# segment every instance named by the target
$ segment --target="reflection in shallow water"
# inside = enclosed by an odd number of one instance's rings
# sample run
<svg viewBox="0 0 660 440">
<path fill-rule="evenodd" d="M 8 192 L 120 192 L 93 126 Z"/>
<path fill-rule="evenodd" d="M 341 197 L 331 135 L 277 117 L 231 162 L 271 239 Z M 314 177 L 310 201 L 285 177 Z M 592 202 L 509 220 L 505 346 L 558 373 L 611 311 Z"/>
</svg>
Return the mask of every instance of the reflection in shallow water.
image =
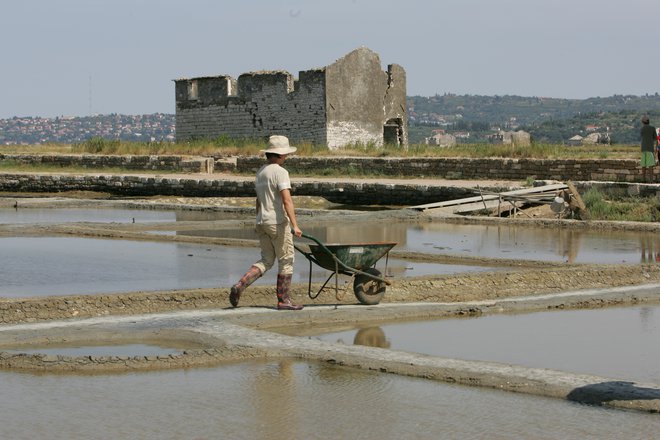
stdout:
<svg viewBox="0 0 660 440">
<path fill-rule="evenodd" d="M 429 222 L 410 224 L 399 222 L 390 223 L 348 222 L 339 221 L 335 224 L 320 226 L 302 225 L 305 232 L 315 236 L 325 243 L 375 242 L 392 241 L 399 243 L 395 250 L 406 250 L 422 252 L 450 254 L 465 254 L 489 257 L 559 261 L 582 263 L 623 263 L 660 262 L 660 236 L 652 232 L 636 232 L 570 229 L 566 228 L 541 228 L 500 225 L 475 225 Z M 253 217 L 244 213 L 203 211 L 168 211 L 136 209 L 41 208 L 17 209 L 0 207 L 0 223 L 43 223 L 98 222 L 132 223 L 222 220 Z M 251 239 L 255 238 L 253 227 L 232 229 L 187 231 L 178 231 L 177 235 L 183 235 Z"/>
<path fill-rule="evenodd" d="M 234 284 L 251 264 L 259 259 L 259 249 L 247 247 L 209 246 L 195 244 L 58 237 L 0 237 L 0 296 L 9 297 L 85 294 L 219 287 L 228 287 Z M 413 276 L 483 270 L 487 268 L 420 263 L 389 259 L 388 276 Z M 293 283 L 307 283 L 309 275 L 309 263 L 298 253 Z M 275 268 L 256 281 L 256 285 L 274 285 L 277 272 Z M 329 273 L 315 265 L 312 269 L 314 282 L 324 281 Z"/>
<path fill-rule="evenodd" d="M 192 244 L 148 242 L 136 242 L 121 240 L 105 240 L 62 237 L 19 237 L 15 238 L 0 238 L 0 248 L 4 249 L 0 256 L 0 296 L 11 297 L 78 294 L 148 290 L 226 286 L 235 281 L 231 274 L 244 270 L 245 266 L 251 264 L 254 256 L 245 255 L 245 249 L 225 247 L 209 247 Z"/>
<path fill-rule="evenodd" d="M 558 228 L 539 228 L 502 225 L 498 226 L 436 223 L 378 223 L 374 224 L 352 222 L 323 226 L 304 227 L 304 232 L 312 235 L 325 243 L 398 242 L 394 250 L 504 258 L 541 260 L 576 263 L 636 263 L 660 260 L 660 235 L 651 232 L 593 231 Z M 245 239 L 255 239 L 253 228 L 244 229 L 180 231 L 178 235 L 206 236 Z"/>
<path fill-rule="evenodd" d="M 640 439 L 653 438 L 660 428 L 658 415 L 603 409 L 559 400 L 491 390 L 456 386 L 387 374 L 376 374 L 318 364 L 282 361 L 266 363 L 244 363 L 216 368 L 134 374 L 82 376 L 36 375 L 0 372 L 0 438 L 18 440 L 39 438 L 76 440 L 92 438 L 97 439 L 139 438 L 144 440 L 197 438 L 266 439 L 349 438 L 373 439 L 408 438 L 454 438 L 469 439 L 486 438 L 567 439 Z"/>
<path fill-rule="evenodd" d="M 366 327 L 358 330 L 355 335 L 353 342 L 354 345 L 358 345 L 374 347 L 385 348 L 390 348 L 391 344 L 386 338 L 384 331 L 379 327 Z"/>
<path fill-rule="evenodd" d="M 474 318 L 450 319 L 386 325 L 381 326 L 382 337 L 392 349 L 408 351 L 453 358 L 511 363 L 540 368 L 548 368 L 660 384 L 660 351 L 657 347 L 660 339 L 660 306 L 545 312 L 515 315 L 493 315 Z M 363 329 L 321 335 L 320 339 L 327 341 L 358 344 L 358 335 Z"/>
</svg>

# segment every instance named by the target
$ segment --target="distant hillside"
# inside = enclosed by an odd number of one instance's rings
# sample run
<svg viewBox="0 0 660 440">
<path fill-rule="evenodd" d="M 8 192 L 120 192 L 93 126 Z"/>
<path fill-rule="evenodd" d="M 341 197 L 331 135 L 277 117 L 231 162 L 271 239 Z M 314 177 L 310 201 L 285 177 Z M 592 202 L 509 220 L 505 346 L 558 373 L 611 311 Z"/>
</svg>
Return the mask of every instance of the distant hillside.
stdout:
<svg viewBox="0 0 660 440">
<path fill-rule="evenodd" d="M 425 120 L 427 115 L 460 115 L 467 121 L 481 121 L 503 125 L 508 123 L 514 118 L 519 125 L 534 125 L 553 119 L 567 119 L 581 113 L 618 112 L 624 110 L 639 112 L 640 115 L 652 111 L 660 111 L 660 94 L 651 95 L 642 96 L 624 95 L 616 95 L 604 98 L 591 98 L 582 100 L 535 97 L 500 96 L 458 95 L 449 94 L 427 97 L 413 96 L 408 98 L 408 104 L 411 120 Z"/>
<path fill-rule="evenodd" d="M 407 98 L 409 111 L 409 143 L 423 143 L 425 138 L 433 135 L 434 131 L 443 130 L 457 136 L 459 143 L 487 142 L 487 136 L 498 130 L 517 130 L 522 129 L 531 133 L 533 139 L 538 142 L 561 143 L 576 135 L 585 135 L 593 132 L 608 133 L 614 143 L 633 144 L 638 142 L 641 115 L 648 114 L 653 124 L 660 127 L 660 94 L 642 96 L 620 95 L 603 98 L 591 98 L 582 100 L 516 96 L 438 95 L 431 97 L 412 96 Z M 57 118 L 19 117 L 0 119 L 0 145 L 56 143 L 79 143 L 94 137 L 132 141 L 173 141 L 175 137 L 175 116 L 171 114 L 157 114 L 132 116 L 114 114 L 83 117 L 61 117 Z"/>
<path fill-rule="evenodd" d="M 175 115 L 158 113 L 154 114 L 133 116 L 116 114 L 81 117 L 62 117 L 52 118 L 30 117 L 17 117 L 6 119 L 0 119 L 0 145 L 26 144 L 63 143 L 80 143 L 94 137 L 132 141 L 174 141 Z"/>
<path fill-rule="evenodd" d="M 535 97 L 459 95 L 448 94 L 429 97 L 414 96 L 407 98 L 410 118 L 410 143 L 422 143 L 424 138 L 433 134 L 433 130 L 443 129 L 450 133 L 458 131 L 462 133 L 470 132 L 470 137 L 460 140 L 464 142 L 482 142 L 486 140 L 486 136 L 498 128 L 505 130 L 514 130 L 523 129 L 530 132 L 536 141 L 560 143 L 577 134 L 583 135 L 595 130 L 603 132 L 608 128 L 614 143 L 637 143 L 641 115 L 648 114 L 660 126 L 660 94 L 640 96 L 628 95 L 616 95 L 604 98 L 597 97 L 582 100 Z"/>
</svg>

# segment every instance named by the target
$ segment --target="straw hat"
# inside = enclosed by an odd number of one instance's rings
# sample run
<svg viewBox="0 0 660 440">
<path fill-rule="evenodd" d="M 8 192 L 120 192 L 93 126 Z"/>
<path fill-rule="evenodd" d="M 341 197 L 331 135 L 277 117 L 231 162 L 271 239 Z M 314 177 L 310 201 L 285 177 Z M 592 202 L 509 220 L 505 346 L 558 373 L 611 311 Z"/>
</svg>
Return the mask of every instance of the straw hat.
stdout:
<svg viewBox="0 0 660 440">
<path fill-rule="evenodd" d="M 271 135 L 267 145 L 267 149 L 261 151 L 261 153 L 272 153 L 281 155 L 285 155 L 294 153 L 298 148 L 290 146 L 288 138 L 286 136 L 278 135 Z"/>
</svg>

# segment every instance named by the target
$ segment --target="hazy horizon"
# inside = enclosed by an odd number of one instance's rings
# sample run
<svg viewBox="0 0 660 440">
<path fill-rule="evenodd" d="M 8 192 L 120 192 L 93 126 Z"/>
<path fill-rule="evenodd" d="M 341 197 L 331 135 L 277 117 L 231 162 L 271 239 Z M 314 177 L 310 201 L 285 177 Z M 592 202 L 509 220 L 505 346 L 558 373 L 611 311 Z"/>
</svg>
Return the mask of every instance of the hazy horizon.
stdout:
<svg viewBox="0 0 660 440">
<path fill-rule="evenodd" d="M 462 95 L 542 97 L 566 99 L 655 94 L 660 88 L 652 79 L 660 72 L 660 59 L 649 46 L 660 10 L 660 2 L 648 0 L 533 0 L 448 0 L 441 2 L 374 0 L 339 0 L 333 3 L 304 0 L 234 2 L 223 4 L 209 0 L 176 1 L 172 0 L 58 0 L 27 0 L 2 3 L 0 11 L 5 19 L 0 35 L 6 43 L 4 68 L 0 72 L 0 118 L 78 116 L 113 113 L 131 115 L 174 112 L 174 78 L 226 74 L 236 77 L 243 73 L 258 70 L 285 70 L 297 77 L 299 72 L 330 64 L 357 47 L 366 46 L 378 53 L 384 70 L 389 63 L 401 64 L 407 72 L 407 96 Z"/>
<path fill-rule="evenodd" d="M 135 116 L 159 114 L 174 115 L 175 111 L 167 112 L 157 111 L 159 112 L 145 113 L 122 113 L 116 112 L 87 114 L 77 115 L 72 114 L 64 115 L 47 116 L 39 115 L 14 115 L 1 118 L 0 119 L 11 119 L 15 117 L 20 118 L 42 118 L 46 119 L 63 118 L 79 118 L 101 116 L 108 116 L 114 114 L 126 116 Z M 592 99 L 605 98 L 610 98 L 616 96 L 634 96 L 639 97 L 649 95 L 656 95 L 660 92 L 656 92 L 643 95 L 624 95 L 618 94 L 607 96 L 598 96 L 583 98 L 561 98 L 538 96 L 506 95 L 485 95 L 459 94 L 448 92 L 446 92 L 452 95 L 459 96 L 491 97 L 498 96 L 502 97 L 507 96 L 523 98 L 533 98 L 554 99 L 579 101 Z M 436 95 L 425 96 L 419 95 L 406 95 L 409 97 L 421 97 L 430 98 Z"/>
</svg>

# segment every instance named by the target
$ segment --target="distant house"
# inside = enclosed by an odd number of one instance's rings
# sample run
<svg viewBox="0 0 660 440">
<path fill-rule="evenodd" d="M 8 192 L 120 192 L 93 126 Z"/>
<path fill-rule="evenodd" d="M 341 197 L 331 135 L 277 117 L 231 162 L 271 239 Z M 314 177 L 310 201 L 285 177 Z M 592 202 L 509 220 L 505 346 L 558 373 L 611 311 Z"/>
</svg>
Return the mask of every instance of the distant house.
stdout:
<svg viewBox="0 0 660 440">
<path fill-rule="evenodd" d="M 487 138 L 490 144 L 503 144 L 504 137 L 501 131 L 496 132 L 498 133 L 488 135 Z"/>
<path fill-rule="evenodd" d="M 608 144 L 610 143 L 610 137 L 608 133 L 591 133 L 583 138 L 582 144 L 585 145 Z"/>
<path fill-rule="evenodd" d="M 518 147 L 527 146 L 531 146 L 531 136 L 529 133 L 522 130 L 517 131 L 510 131 L 504 133 L 504 144 L 510 143 Z M 507 140 L 510 139 L 510 141 Z"/>
<path fill-rule="evenodd" d="M 572 137 L 566 142 L 567 145 L 572 146 L 579 146 L 583 145 L 583 137 L 579 135 L 576 135 Z"/>
<path fill-rule="evenodd" d="M 489 142 L 495 144 L 512 144 L 518 147 L 527 146 L 531 145 L 531 135 L 524 131 L 520 130 L 518 131 L 498 131 L 497 133 L 489 135 L 488 138 Z"/>
<path fill-rule="evenodd" d="M 450 147 L 456 145 L 456 137 L 450 134 L 439 133 L 425 139 L 425 144 L 443 147 Z"/>
</svg>

